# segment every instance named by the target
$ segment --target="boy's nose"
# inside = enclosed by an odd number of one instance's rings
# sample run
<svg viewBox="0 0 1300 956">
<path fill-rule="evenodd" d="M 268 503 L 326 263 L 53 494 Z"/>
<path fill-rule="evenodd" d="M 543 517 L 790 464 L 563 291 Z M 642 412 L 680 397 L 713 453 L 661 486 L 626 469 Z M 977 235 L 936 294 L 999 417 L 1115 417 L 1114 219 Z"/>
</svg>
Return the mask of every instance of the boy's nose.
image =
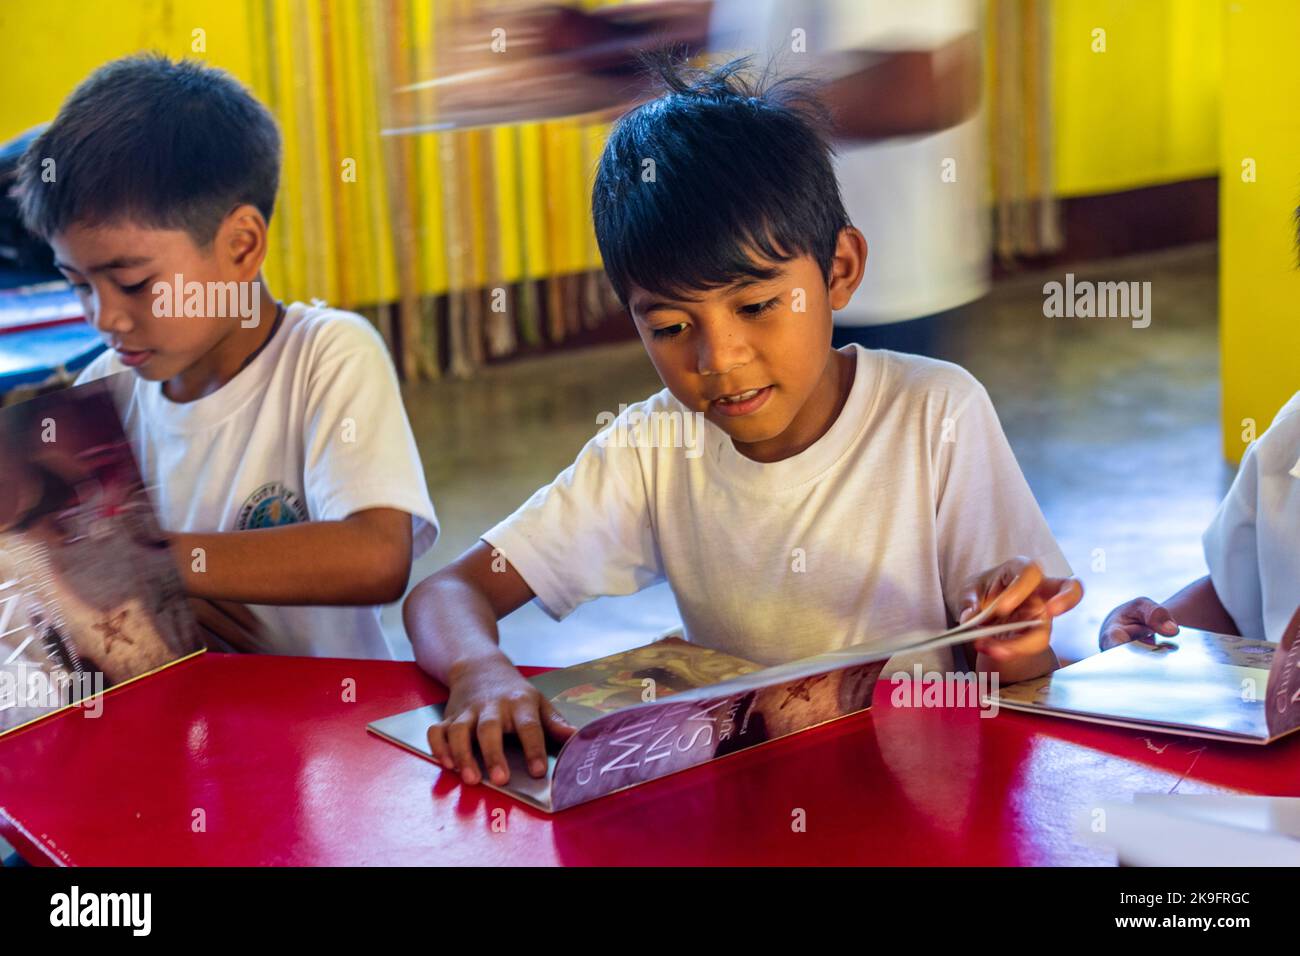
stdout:
<svg viewBox="0 0 1300 956">
<path fill-rule="evenodd" d="M 130 331 L 134 324 L 126 310 L 112 297 L 98 293 L 82 296 L 82 303 L 86 308 L 86 320 L 96 332 L 103 334 L 118 334 Z"/>
<path fill-rule="evenodd" d="M 130 331 L 133 327 L 133 323 L 125 310 L 118 306 L 102 299 L 98 299 L 89 304 L 87 319 L 93 328 L 103 334 L 118 334 Z"/>
<path fill-rule="evenodd" d="M 722 375 L 744 365 L 748 360 L 749 348 L 744 336 L 734 329 L 728 328 L 704 330 L 698 337 L 697 362 L 698 373 L 702 375 Z"/>
</svg>

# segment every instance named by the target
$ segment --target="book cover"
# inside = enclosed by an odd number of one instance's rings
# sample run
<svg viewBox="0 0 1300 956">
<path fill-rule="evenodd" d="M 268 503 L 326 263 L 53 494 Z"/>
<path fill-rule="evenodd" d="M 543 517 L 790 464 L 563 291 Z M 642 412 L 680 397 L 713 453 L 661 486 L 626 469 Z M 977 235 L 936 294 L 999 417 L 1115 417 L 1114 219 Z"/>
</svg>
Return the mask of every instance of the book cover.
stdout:
<svg viewBox="0 0 1300 956">
<path fill-rule="evenodd" d="M 0 733 L 5 733 L 201 651 L 204 645 L 105 383 L 97 382 L 50 393 L 0 411 Z"/>
</svg>

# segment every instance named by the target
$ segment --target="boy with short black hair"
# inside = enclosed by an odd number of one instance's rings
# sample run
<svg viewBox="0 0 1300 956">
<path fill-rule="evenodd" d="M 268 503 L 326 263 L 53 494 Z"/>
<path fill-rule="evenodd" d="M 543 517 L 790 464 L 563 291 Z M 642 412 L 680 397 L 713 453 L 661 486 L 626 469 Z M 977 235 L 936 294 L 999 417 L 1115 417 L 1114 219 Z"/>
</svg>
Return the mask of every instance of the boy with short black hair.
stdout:
<svg viewBox="0 0 1300 956">
<path fill-rule="evenodd" d="M 413 559 L 432 545 L 438 526 L 391 362 L 381 337 L 362 317 L 314 303 L 280 304 L 266 287 L 262 271 L 280 171 L 280 135 L 269 112 L 229 75 L 204 65 L 149 55 L 124 58 L 99 68 L 75 90 L 23 159 L 19 174 L 20 205 L 28 227 L 51 243 L 60 269 L 80 295 L 88 319 L 110 347 L 81 374 L 79 382 L 113 375 L 111 387 L 146 483 L 150 485 L 186 589 L 194 597 L 252 605 L 254 650 L 317 656 L 394 657 L 379 625 L 379 605 L 401 598 Z"/>
<path fill-rule="evenodd" d="M 534 597 L 557 619 L 594 596 L 630 593 L 666 578 L 674 591 L 688 639 L 768 666 L 917 629 L 940 631 L 992 603 L 999 619 L 1045 619 L 1045 624 L 1009 639 L 979 641 L 977 666 L 1010 681 L 1039 675 L 1057 665 L 1049 644 L 1051 618 L 1076 605 L 1082 593 L 1030 493 L 983 388 L 965 371 L 948 363 L 895 353 L 831 348 L 832 313 L 848 303 L 866 267 L 866 240 L 847 220 L 832 167 L 824 117 L 810 88 L 790 79 L 764 89 L 748 84 L 736 63 L 704 74 L 663 66 L 666 93 L 623 116 L 607 141 L 593 189 L 593 220 L 607 272 L 667 388 L 628 410 L 584 447 L 574 463 L 457 560 L 415 588 L 405 604 L 406 624 L 420 665 L 451 688 L 444 721 L 428 731 L 433 755 L 469 783 L 480 781 L 475 739 L 494 784 L 507 780 L 501 734 L 518 734 L 534 776 L 545 773 L 545 733 L 564 738 L 573 731 L 497 647 L 497 620 Z M 644 435 L 644 422 L 678 423 L 688 416 L 700 422 L 698 449 Z M 925 657 L 928 666 L 953 670 L 951 654 Z"/>
</svg>

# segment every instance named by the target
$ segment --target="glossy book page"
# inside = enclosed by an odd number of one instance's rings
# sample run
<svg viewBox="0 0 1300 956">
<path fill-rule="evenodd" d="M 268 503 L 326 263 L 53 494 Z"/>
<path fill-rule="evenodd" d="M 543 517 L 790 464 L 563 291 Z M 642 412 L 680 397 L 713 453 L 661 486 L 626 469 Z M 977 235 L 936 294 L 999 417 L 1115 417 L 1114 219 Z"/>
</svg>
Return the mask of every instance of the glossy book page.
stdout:
<svg viewBox="0 0 1300 956">
<path fill-rule="evenodd" d="M 204 649 L 183 588 L 106 386 L 99 382 L 47 394 L 0 412 L 0 734 L 135 679 Z"/>
<path fill-rule="evenodd" d="M 1291 726 L 1271 729 L 1267 701 L 1276 695 L 1276 644 L 1183 627 L 1175 637 L 1126 643 L 1079 661 L 1043 678 L 998 688 L 999 706 L 1198 736 L 1262 744 L 1295 727 L 1297 707 L 1287 711 Z"/>
</svg>

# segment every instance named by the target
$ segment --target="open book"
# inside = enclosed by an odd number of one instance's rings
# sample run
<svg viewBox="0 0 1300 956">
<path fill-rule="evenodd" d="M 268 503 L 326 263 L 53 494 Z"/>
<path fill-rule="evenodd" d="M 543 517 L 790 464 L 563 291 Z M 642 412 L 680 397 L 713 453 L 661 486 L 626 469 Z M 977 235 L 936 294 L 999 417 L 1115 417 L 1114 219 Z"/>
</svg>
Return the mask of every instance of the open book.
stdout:
<svg viewBox="0 0 1300 956">
<path fill-rule="evenodd" d="M 115 408 L 103 382 L 50 393 L 0 411 L 0 735 L 74 704 L 96 700 L 101 693 L 203 650 L 203 642 L 188 605 L 166 541 L 158 525 Z"/>
<path fill-rule="evenodd" d="M 1125 643 L 1084 659 L 1044 677 L 997 689 L 997 706 L 1100 723 L 1260 745 L 1269 743 L 1300 727 L 1300 649 L 1297 645 L 1300 622 L 1299 609 L 1277 644 L 1182 627 L 1175 637 Z"/>
<path fill-rule="evenodd" d="M 546 777 L 530 777 L 522 750 L 512 736 L 505 741 L 510 780 L 499 790 L 547 812 L 555 812 L 867 709 L 879 675 L 889 658 L 899 653 L 917 653 L 1034 626 L 1037 620 L 981 628 L 990 608 L 941 634 L 911 633 L 885 644 L 857 645 L 774 667 L 763 666 L 672 637 L 601 659 L 532 677 L 531 681 L 579 731 L 558 747 L 551 743 Z M 431 759 L 427 729 L 442 718 L 442 707 L 433 704 L 370 723 L 368 730 L 410 751 Z"/>
</svg>

